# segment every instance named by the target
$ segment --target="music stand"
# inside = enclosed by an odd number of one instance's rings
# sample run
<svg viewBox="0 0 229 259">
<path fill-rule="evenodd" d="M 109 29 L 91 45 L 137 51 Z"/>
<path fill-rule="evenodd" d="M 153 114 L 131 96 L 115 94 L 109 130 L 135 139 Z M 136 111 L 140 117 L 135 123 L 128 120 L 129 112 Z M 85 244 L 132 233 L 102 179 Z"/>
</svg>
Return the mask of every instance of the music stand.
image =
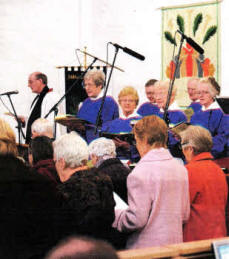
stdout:
<svg viewBox="0 0 229 259">
<path fill-rule="evenodd" d="M 55 122 L 56 122 L 62 125 L 67 127 L 68 129 L 73 130 L 84 132 L 86 124 L 88 124 L 90 123 L 85 120 L 83 120 L 74 116 L 67 116 L 69 115 L 65 116 L 66 117 L 60 116 L 55 118 Z"/>
<path fill-rule="evenodd" d="M 216 100 L 220 107 L 223 111 L 225 114 L 229 114 L 229 97 L 219 97 L 221 98 L 216 98 Z"/>
</svg>

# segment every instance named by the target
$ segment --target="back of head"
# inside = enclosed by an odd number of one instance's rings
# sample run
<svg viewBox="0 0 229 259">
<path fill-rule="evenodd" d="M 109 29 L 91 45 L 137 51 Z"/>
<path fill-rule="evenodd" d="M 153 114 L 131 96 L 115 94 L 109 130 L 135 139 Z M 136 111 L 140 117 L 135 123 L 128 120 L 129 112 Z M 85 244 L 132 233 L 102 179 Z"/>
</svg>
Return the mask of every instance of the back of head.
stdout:
<svg viewBox="0 0 229 259">
<path fill-rule="evenodd" d="M 46 136 L 52 138 L 53 138 L 53 124 L 48 120 L 44 118 L 40 118 L 36 120 L 35 120 L 32 125 L 31 127 L 32 133 L 32 137 L 41 136 Z"/>
<path fill-rule="evenodd" d="M 167 146 L 168 132 L 168 128 L 164 120 L 159 117 L 155 115 L 150 115 L 152 116 L 146 116 L 135 124 L 133 131 L 136 136 L 140 139 L 142 140 L 146 140 L 146 143 L 150 145 L 150 146 L 159 147 L 165 147 Z"/>
<path fill-rule="evenodd" d="M 116 155 L 116 148 L 114 143 L 111 139 L 107 139 L 107 138 L 102 137 L 97 139 L 96 139 L 92 141 L 89 145 L 89 154 L 92 155 L 92 154 L 97 156 L 98 157 L 105 157 L 103 156 L 115 157 Z"/>
<path fill-rule="evenodd" d="M 203 152 L 210 152 L 212 147 L 212 137 L 210 132 L 206 129 L 200 126 L 194 126 L 190 125 L 188 128 L 180 133 L 182 144 L 183 147 L 188 146 L 192 146 L 194 150 L 194 154 L 196 155 Z"/>
<path fill-rule="evenodd" d="M 33 158 L 33 164 L 35 164 L 39 161 L 53 158 L 53 153 L 52 140 L 48 137 L 44 136 L 40 136 L 31 140 L 30 144 L 29 145 L 29 153 L 31 153 Z"/>
<path fill-rule="evenodd" d="M 18 155 L 18 152 L 16 144 L 16 138 L 14 132 L 8 123 L 4 120 L 0 118 L 0 154 L 10 154 L 16 156 Z"/>
<path fill-rule="evenodd" d="M 101 241 L 85 237 L 71 237 L 64 240 L 58 245 L 55 248 L 51 250 L 45 259 L 118 259 L 116 252 L 112 246 L 104 241 Z"/>
<path fill-rule="evenodd" d="M 88 150 L 88 146 L 85 140 L 76 133 L 75 132 L 71 132 L 71 133 L 63 135 L 55 141 L 53 142 L 54 152 L 57 161 L 58 160 L 62 158 L 64 159 L 67 167 L 74 168 L 78 167 L 85 164 L 87 162 L 89 154 Z"/>
</svg>

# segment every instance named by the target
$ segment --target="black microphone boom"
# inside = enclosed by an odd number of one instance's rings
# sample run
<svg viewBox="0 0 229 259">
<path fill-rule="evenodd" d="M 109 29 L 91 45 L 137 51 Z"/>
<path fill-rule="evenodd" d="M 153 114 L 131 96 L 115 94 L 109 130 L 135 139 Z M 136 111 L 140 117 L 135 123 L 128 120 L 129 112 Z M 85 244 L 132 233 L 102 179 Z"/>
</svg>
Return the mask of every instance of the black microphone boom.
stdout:
<svg viewBox="0 0 229 259">
<path fill-rule="evenodd" d="M 194 40 L 189 37 L 188 37 L 179 30 L 176 31 L 181 34 L 184 39 L 186 39 L 187 43 L 195 49 L 198 53 L 202 54 L 204 53 L 204 49 L 199 46 Z"/>
<path fill-rule="evenodd" d="M 16 89 L 16 91 L 5 92 L 5 93 L 0 94 L 0 96 L 7 95 L 18 94 L 19 93 Z"/>
<path fill-rule="evenodd" d="M 123 51 L 132 56 L 143 61 L 144 59 L 145 61 L 145 57 L 142 55 L 126 47 L 123 47 L 115 43 L 109 42 L 110 43 L 115 47 L 118 48 L 122 49 Z"/>
</svg>

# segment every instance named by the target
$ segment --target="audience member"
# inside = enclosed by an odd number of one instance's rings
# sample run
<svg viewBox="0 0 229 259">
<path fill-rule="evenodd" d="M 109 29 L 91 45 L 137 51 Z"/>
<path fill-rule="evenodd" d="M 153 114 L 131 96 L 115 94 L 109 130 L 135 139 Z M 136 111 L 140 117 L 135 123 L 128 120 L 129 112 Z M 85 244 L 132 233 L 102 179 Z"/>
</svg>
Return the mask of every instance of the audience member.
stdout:
<svg viewBox="0 0 229 259">
<path fill-rule="evenodd" d="M 56 184 L 60 182 L 59 178 L 56 171 L 55 165 L 53 159 L 53 151 L 52 140 L 49 138 L 45 136 L 42 136 L 32 139 L 29 145 L 29 162 L 31 166 L 36 172 L 45 176 L 49 178 L 52 182 L 56 183 Z"/>
<path fill-rule="evenodd" d="M 56 242 L 59 238 L 58 234 L 57 225 L 53 220 L 56 214 L 56 209 L 59 208 L 59 202 L 55 191 L 52 184 L 43 176 L 30 171 L 22 159 L 18 159 L 17 154 L 17 149 L 15 141 L 15 136 L 9 125 L 0 119 L 0 198 L 0 228 L 3 234 L 0 238 L 0 254 L 1 258 L 21 258 L 25 259 L 34 258 L 41 258 Z"/>
<path fill-rule="evenodd" d="M 127 201 L 127 190 L 126 183 L 127 177 L 130 172 L 130 169 L 121 162 L 120 159 L 116 158 L 115 144 L 114 143 L 111 139 L 107 139 L 102 137 L 97 139 L 93 141 L 89 144 L 89 153 L 93 163 L 99 170 L 101 172 L 105 173 L 105 174 L 110 176 L 111 179 L 113 184 L 114 190 L 126 203 Z"/>
<path fill-rule="evenodd" d="M 81 119 L 85 120 L 90 123 L 86 125 L 86 140 L 88 144 L 94 139 L 98 137 L 99 134 L 95 135 L 95 128 L 97 116 L 99 112 L 101 106 L 103 93 L 102 89 L 103 89 L 105 82 L 105 74 L 100 70 L 95 69 L 88 71 L 84 77 L 84 86 L 86 90 L 88 97 L 82 104 L 78 111 L 77 116 Z M 110 96 L 106 96 L 103 107 L 101 115 L 101 122 L 99 126 L 101 127 L 105 122 L 110 121 L 118 117 L 119 117 L 118 106 L 114 99 Z"/>
<path fill-rule="evenodd" d="M 120 104 L 121 110 L 120 117 L 113 120 L 104 124 L 102 131 L 110 133 L 122 134 L 123 133 L 130 133 L 132 130 L 132 125 L 138 120 L 142 117 L 135 111 L 139 101 L 139 97 L 137 92 L 132 86 L 128 86 L 123 88 L 120 92 L 118 96 L 119 106 Z M 132 162 L 137 162 L 140 158 L 139 154 L 134 145 L 125 140 L 122 140 L 118 137 L 113 139 L 116 145 L 117 157 L 123 160 L 129 160 Z"/>
<path fill-rule="evenodd" d="M 38 136 L 46 136 L 52 139 L 54 138 L 53 133 L 53 127 L 54 127 L 52 123 L 48 120 L 44 118 L 40 118 L 36 120 L 35 120 L 32 125 L 31 127 L 32 133 L 32 139 Z"/>
<path fill-rule="evenodd" d="M 0 118 L 0 154 L 3 155 L 12 155 L 16 157 L 18 156 L 18 151 L 16 143 L 16 137 L 14 132 L 8 123 L 4 120 Z"/>
<path fill-rule="evenodd" d="M 59 243 L 56 247 L 51 250 L 45 258 L 46 259 L 64 259 L 62 258 L 71 259 L 118 259 L 116 252 L 113 247 L 109 244 L 103 241 L 90 238 L 86 237 L 81 237 L 73 236 L 75 237 L 70 237 L 66 239 Z"/>
<path fill-rule="evenodd" d="M 213 139 L 213 146 L 211 152 L 214 158 L 218 158 L 226 156 L 227 143 L 229 138 L 229 116 L 223 113 L 222 109 L 220 108 L 218 104 L 215 100 L 215 97 L 220 94 L 220 87 L 216 81 L 214 77 L 207 77 L 209 78 L 204 78 L 200 80 L 198 84 L 198 88 L 200 99 L 200 104 L 202 105 L 202 109 L 195 113 L 192 117 L 190 123 L 193 125 L 199 125 L 204 127 L 210 131 Z"/>
<path fill-rule="evenodd" d="M 69 215 L 69 221 L 72 225 L 69 234 L 79 234 L 86 235 L 110 241 L 119 242 L 119 240 L 113 239 L 112 230 L 112 223 L 114 219 L 114 208 L 115 204 L 113 196 L 113 188 L 111 180 L 109 176 L 99 173 L 97 168 L 88 169 L 87 165 L 88 155 L 89 155 L 87 143 L 78 135 L 73 132 L 69 134 L 63 135 L 53 143 L 54 147 L 54 159 L 59 177 L 62 183 L 58 188 L 64 199 L 63 205 L 62 207 L 67 211 L 66 215 Z"/>
<path fill-rule="evenodd" d="M 156 115 L 159 111 L 159 109 L 155 102 L 154 93 L 154 84 L 158 81 L 155 79 L 151 79 L 147 81 L 145 85 L 145 92 L 146 96 L 149 101 L 144 103 L 138 108 L 137 113 L 141 115 L 142 116 L 152 115 L 154 114 Z"/>
<path fill-rule="evenodd" d="M 182 147 L 183 152 L 188 163 L 186 167 L 188 171 L 189 181 L 190 203 L 191 208 L 190 217 L 184 226 L 184 241 L 191 241 L 221 237 L 226 236 L 225 210 L 226 206 L 228 189 L 226 179 L 224 174 L 220 167 L 213 161 L 213 157 L 210 153 L 212 145 L 212 138 L 209 131 L 199 126 L 189 126 L 186 130 L 181 133 Z"/>
<path fill-rule="evenodd" d="M 124 210 L 115 210 L 116 217 L 113 226 L 120 231 L 130 232 L 131 234 L 127 242 L 127 248 L 131 249 L 166 245 L 168 244 L 179 243 L 183 241 L 183 233 L 182 228 L 183 224 L 189 217 L 190 206 L 189 201 L 188 178 L 187 171 L 184 166 L 174 159 L 166 148 L 167 140 L 167 127 L 164 121 L 155 115 L 145 117 L 136 123 L 133 129 L 136 141 L 137 148 L 141 156 L 141 160 L 139 162 L 127 178 L 128 200 L 129 207 Z"/>
</svg>

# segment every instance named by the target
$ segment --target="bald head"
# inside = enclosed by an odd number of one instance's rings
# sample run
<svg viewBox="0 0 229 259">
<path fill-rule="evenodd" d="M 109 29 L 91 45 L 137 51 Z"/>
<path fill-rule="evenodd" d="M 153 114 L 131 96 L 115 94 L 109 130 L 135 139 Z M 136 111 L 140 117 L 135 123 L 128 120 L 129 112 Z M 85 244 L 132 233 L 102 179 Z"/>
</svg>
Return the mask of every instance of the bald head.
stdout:
<svg viewBox="0 0 229 259">
<path fill-rule="evenodd" d="M 43 89 L 47 84 L 47 76 L 44 74 L 40 72 L 33 72 L 33 73 L 29 75 L 28 82 L 28 87 L 30 87 L 33 93 L 37 93 L 37 94 L 41 93 Z"/>
</svg>

